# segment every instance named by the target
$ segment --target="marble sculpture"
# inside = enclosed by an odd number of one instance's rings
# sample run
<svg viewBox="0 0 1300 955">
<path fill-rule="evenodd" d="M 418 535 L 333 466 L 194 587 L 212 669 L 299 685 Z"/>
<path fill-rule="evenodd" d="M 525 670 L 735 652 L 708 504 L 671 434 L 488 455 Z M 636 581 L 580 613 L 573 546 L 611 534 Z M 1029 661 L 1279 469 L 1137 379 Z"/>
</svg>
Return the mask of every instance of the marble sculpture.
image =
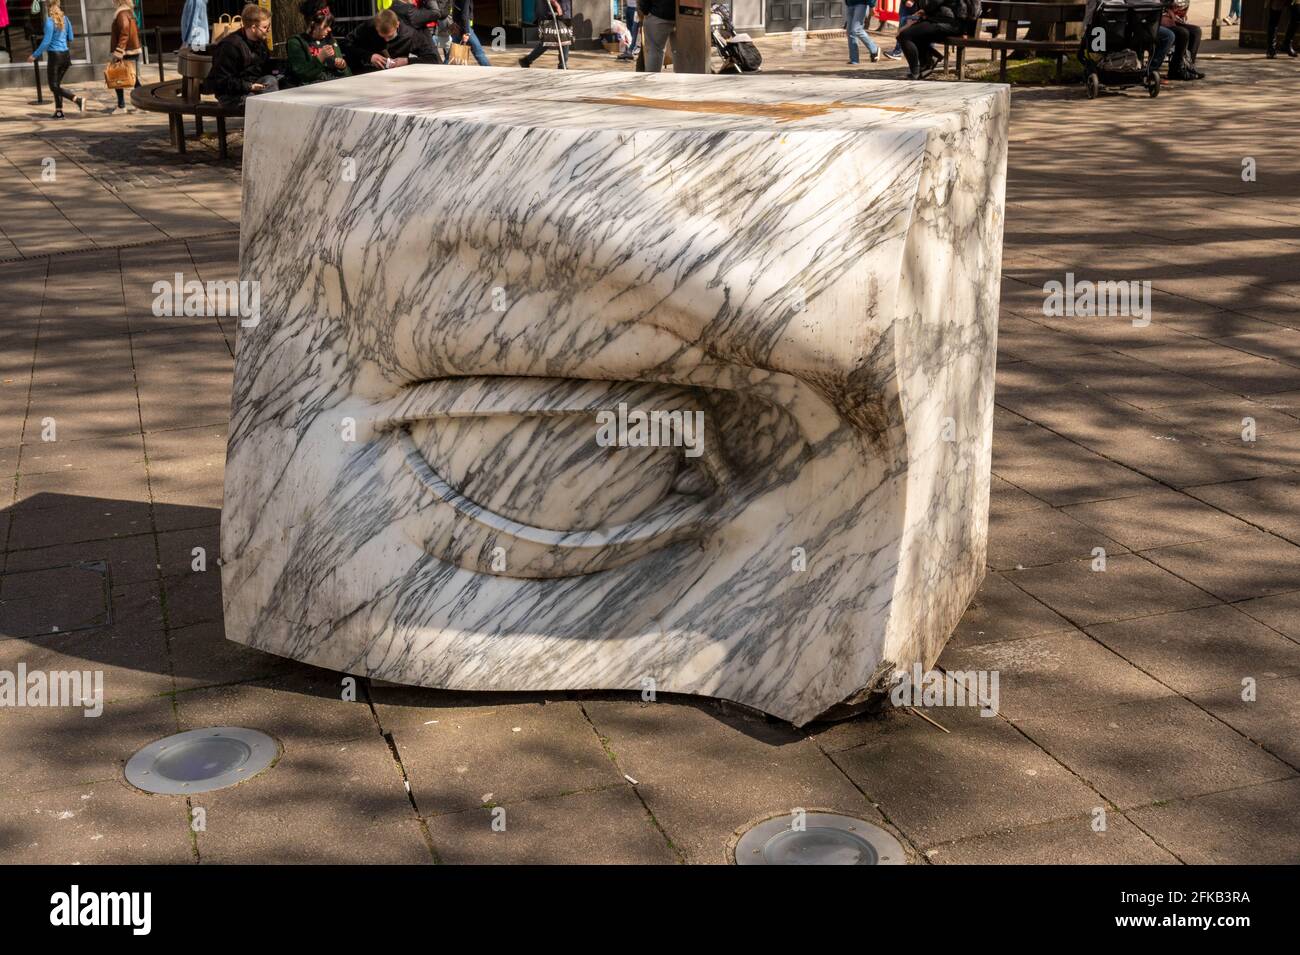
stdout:
<svg viewBox="0 0 1300 955">
<path fill-rule="evenodd" d="M 472 690 L 610 689 L 698 694 L 739 702 L 800 725 L 879 694 L 897 671 L 932 664 L 981 581 L 985 559 L 1008 107 L 1006 87 L 799 76 L 734 77 L 413 66 L 249 99 L 244 158 L 240 279 L 260 283 L 260 317 L 239 330 L 222 525 L 223 583 L 227 638 L 310 664 L 399 683 Z"/>
</svg>

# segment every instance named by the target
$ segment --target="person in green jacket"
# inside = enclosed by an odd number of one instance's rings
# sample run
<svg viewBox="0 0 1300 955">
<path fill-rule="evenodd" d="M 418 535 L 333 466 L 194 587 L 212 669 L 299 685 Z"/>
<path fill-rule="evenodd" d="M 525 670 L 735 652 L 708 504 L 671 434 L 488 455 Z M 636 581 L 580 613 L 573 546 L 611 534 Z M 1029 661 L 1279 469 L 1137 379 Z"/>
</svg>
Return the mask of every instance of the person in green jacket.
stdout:
<svg viewBox="0 0 1300 955">
<path fill-rule="evenodd" d="M 331 35 L 333 18 L 329 9 L 319 0 L 307 0 L 301 7 L 308 30 L 289 38 L 286 47 L 289 73 L 297 85 L 306 85 L 352 75 L 341 49 Z"/>
</svg>

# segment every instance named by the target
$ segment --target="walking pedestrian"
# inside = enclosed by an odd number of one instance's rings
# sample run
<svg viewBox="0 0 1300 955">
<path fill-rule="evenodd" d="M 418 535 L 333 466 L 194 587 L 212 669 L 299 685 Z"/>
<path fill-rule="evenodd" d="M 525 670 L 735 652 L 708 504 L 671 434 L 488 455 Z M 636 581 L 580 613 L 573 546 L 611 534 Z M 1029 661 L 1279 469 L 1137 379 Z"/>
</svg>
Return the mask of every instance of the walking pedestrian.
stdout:
<svg viewBox="0 0 1300 955">
<path fill-rule="evenodd" d="M 902 31 L 914 18 L 916 7 L 916 0 L 901 0 L 898 11 L 899 21 L 896 35 L 901 36 Z M 894 49 L 883 54 L 890 59 L 898 59 L 904 55 L 900 41 L 896 39 Z"/>
<path fill-rule="evenodd" d="M 481 44 L 473 30 L 473 0 L 453 0 L 451 21 L 454 28 L 450 40 L 455 44 L 468 45 L 476 63 L 480 66 L 487 66 L 491 65 Z"/>
<path fill-rule="evenodd" d="M 536 25 L 540 28 L 544 23 L 548 24 L 555 20 L 560 22 L 561 27 L 572 19 L 572 0 L 537 0 Z M 539 40 L 537 44 L 530 52 L 519 59 L 519 67 L 528 68 L 549 49 L 545 41 Z M 556 49 L 558 60 L 557 69 L 567 69 L 567 50 L 562 47 Z"/>
<path fill-rule="evenodd" d="M 114 62 L 128 61 L 133 64 L 135 72 L 135 87 L 140 87 L 141 59 L 142 48 L 133 7 L 133 0 L 116 0 L 114 17 L 111 28 L 111 57 Z M 127 103 L 124 89 L 119 88 L 115 90 L 117 102 L 116 108 L 111 111 L 115 114 L 134 112 L 135 107 Z"/>
<path fill-rule="evenodd" d="M 62 104 L 64 99 L 70 99 L 81 113 L 85 111 L 85 98 L 72 93 L 62 86 L 62 81 L 71 64 L 70 45 L 74 38 L 71 20 L 63 11 L 60 0 L 49 0 L 42 41 L 29 58 L 33 63 L 48 52 L 47 69 L 47 83 L 55 103 L 54 119 L 64 119 Z"/>
<path fill-rule="evenodd" d="M 878 62 L 880 58 L 880 51 L 865 27 L 869 22 L 871 10 L 876 6 L 876 0 L 844 0 L 845 14 L 845 28 L 847 36 L 849 57 L 848 65 L 859 65 L 858 41 L 862 42 L 867 48 L 871 62 Z"/>
</svg>

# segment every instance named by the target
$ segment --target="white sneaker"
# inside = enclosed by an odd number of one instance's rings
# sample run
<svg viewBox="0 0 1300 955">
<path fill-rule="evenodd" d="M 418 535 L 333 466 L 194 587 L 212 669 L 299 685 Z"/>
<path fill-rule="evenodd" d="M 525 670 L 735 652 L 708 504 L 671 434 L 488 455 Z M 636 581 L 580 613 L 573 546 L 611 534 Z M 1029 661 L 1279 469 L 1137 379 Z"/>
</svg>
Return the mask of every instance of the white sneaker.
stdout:
<svg viewBox="0 0 1300 955">
<path fill-rule="evenodd" d="M 120 114 L 124 114 L 128 111 L 125 106 L 119 106 L 111 109 L 110 113 L 115 115 Z"/>
</svg>

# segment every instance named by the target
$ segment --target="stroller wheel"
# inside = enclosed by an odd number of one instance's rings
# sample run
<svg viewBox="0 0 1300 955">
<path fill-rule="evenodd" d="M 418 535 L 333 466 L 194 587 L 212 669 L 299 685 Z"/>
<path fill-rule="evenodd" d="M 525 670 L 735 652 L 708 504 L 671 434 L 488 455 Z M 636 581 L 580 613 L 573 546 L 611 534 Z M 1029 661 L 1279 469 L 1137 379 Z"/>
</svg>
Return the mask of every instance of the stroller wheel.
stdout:
<svg viewBox="0 0 1300 955">
<path fill-rule="evenodd" d="M 1086 78 L 1086 91 L 1089 99 L 1094 99 L 1099 95 L 1100 89 L 1100 82 L 1098 77 L 1095 73 L 1091 73 Z"/>
<path fill-rule="evenodd" d="M 1150 75 L 1147 80 L 1148 93 L 1151 98 L 1155 98 L 1159 95 L 1160 89 L 1160 82 L 1158 76 Z"/>
</svg>

